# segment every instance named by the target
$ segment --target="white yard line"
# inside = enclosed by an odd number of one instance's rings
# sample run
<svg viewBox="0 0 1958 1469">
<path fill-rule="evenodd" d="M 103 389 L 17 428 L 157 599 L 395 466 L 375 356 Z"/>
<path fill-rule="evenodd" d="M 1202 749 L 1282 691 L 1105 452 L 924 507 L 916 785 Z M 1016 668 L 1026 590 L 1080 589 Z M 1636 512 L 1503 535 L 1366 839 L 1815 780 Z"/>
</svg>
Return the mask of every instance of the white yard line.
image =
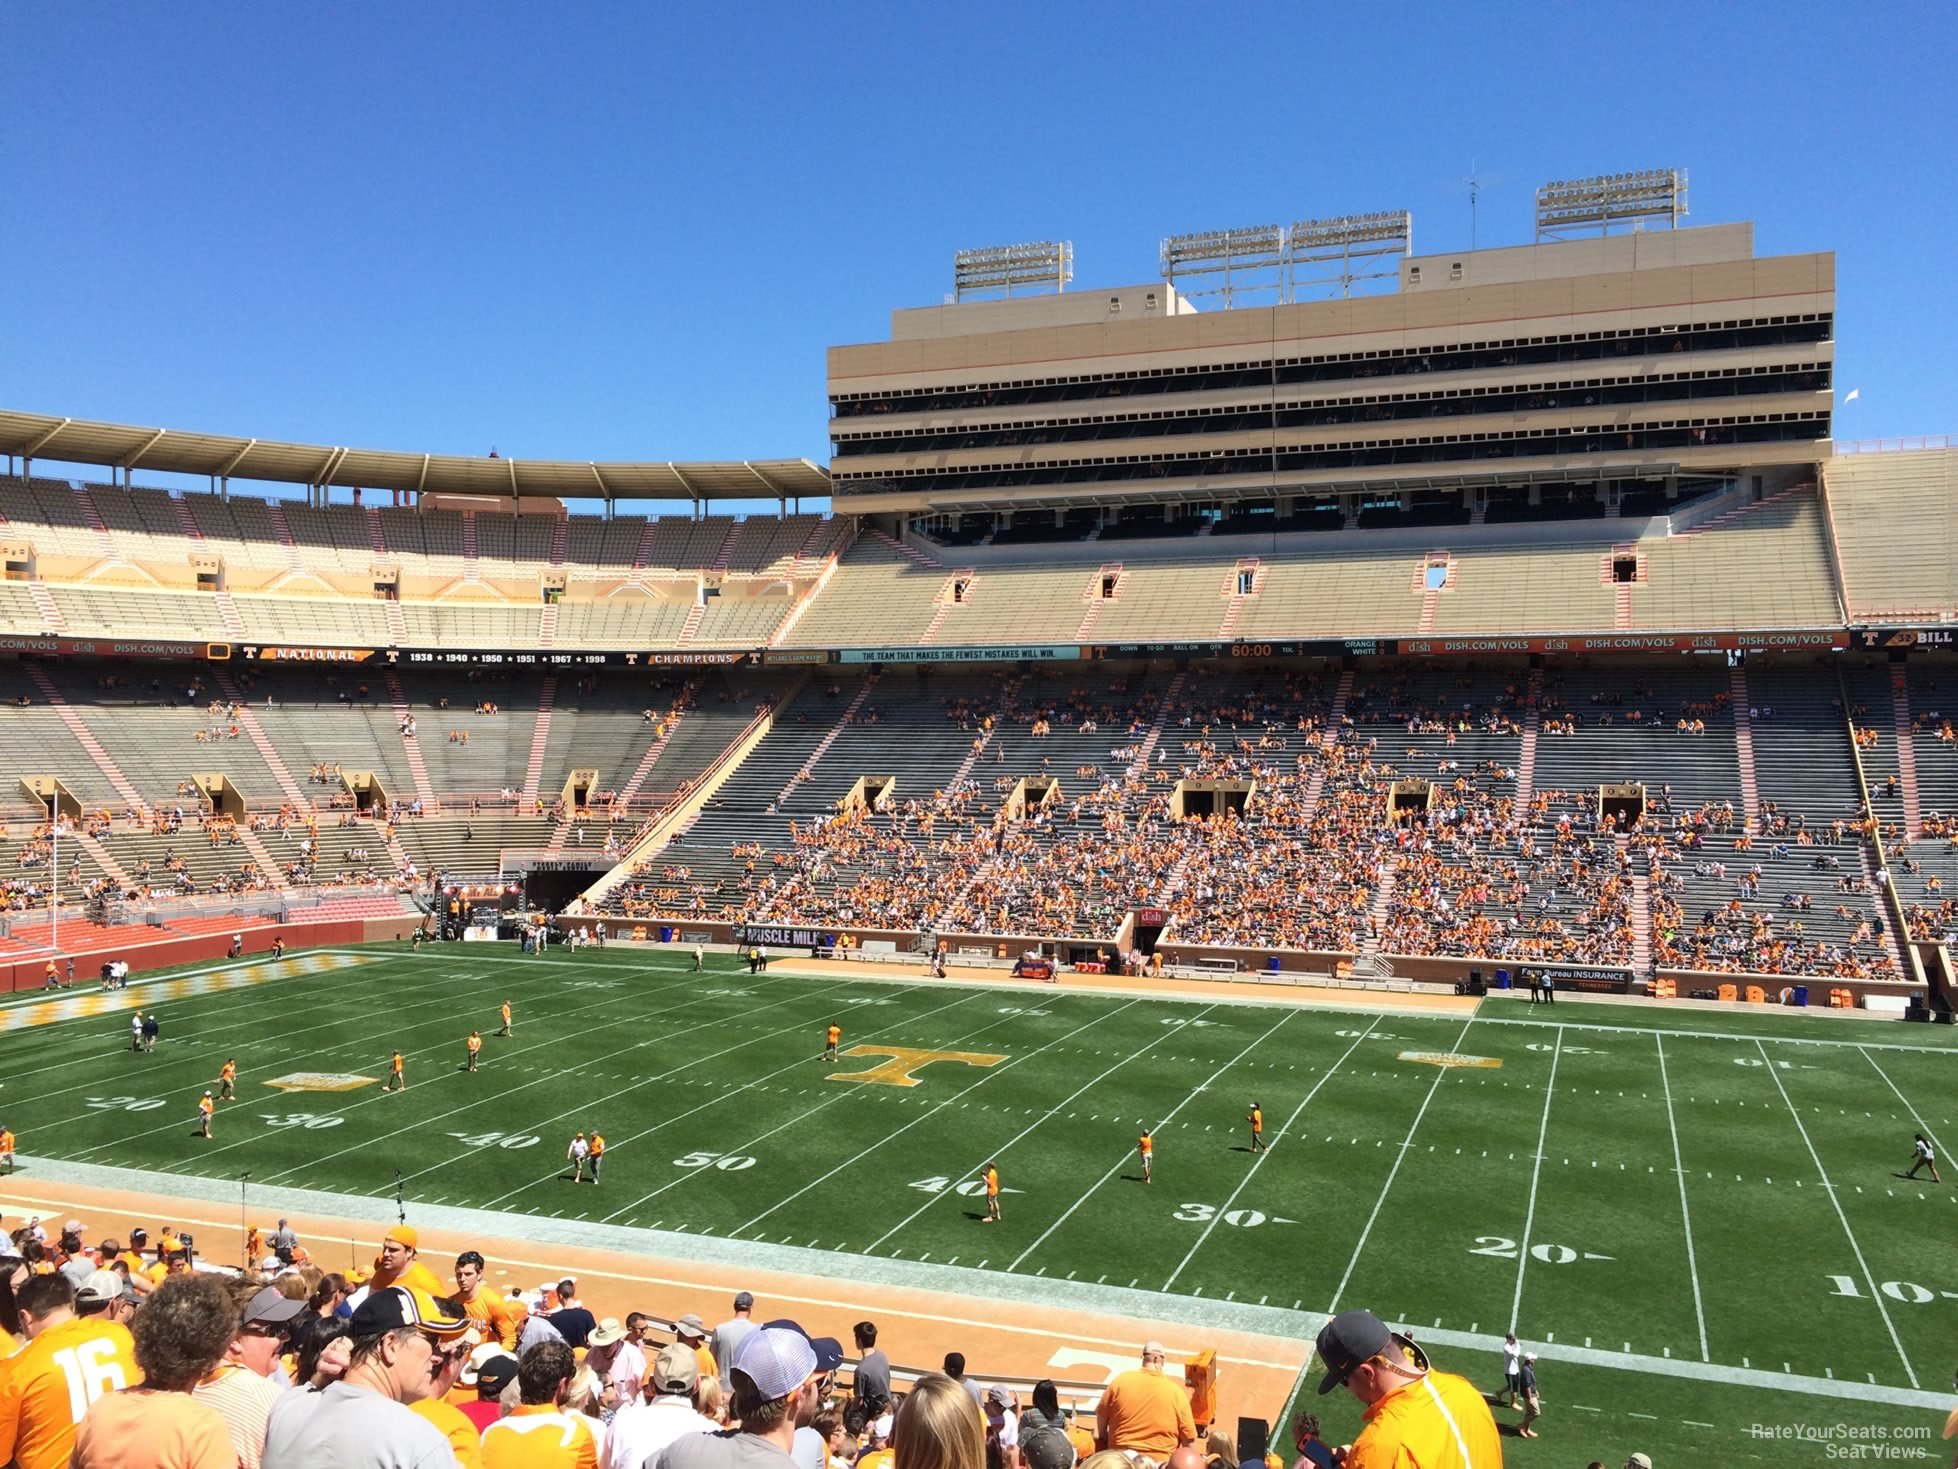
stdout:
<svg viewBox="0 0 1958 1469">
<path fill-rule="evenodd" d="M 1892 1322 L 1879 1290 L 1841 1204 L 1836 1188 L 1831 1182 L 1796 1108 L 1780 1079 L 1774 1062 L 1757 1042 L 1764 1066 L 1789 1110 L 1820 1177 L 1824 1188 L 1843 1228 L 1869 1291 L 1902 1362 L 1912 1389 L 1920 1387 L 1917 1376 Z"/>
<path fill-rule="evenodd" d="M 1135 1051 L 1122 1057 L 1057 1103 L 1048 1108 L 1032 1122 L 1006 1142 L 991 1149 L 986 1157 L 997 1159 L 1061 1112 L 1068 1105 L 1125 1066 L 1139 1060 L 1158 1045 L 1178 1034 L 1179 1028 L 1166 1028 L 1163 1033 Z M 932 1196 L 867 1246 L 864 1253 L 869 1253 L 911 1224 L 945 1195 Z M 984 1165 L 982 1161 L 969 1166 L 959 1177 L 971 1177 Z M 1196 1018 L 1209 1013 L 1215 1006 L 1206 1006 Z"/>
<path fill-rule="evenodd" d="M 1859 1047 L 1870 1064 L 1902 1103 L 1939 1155 L 1945 1157 L 1948 1165 L 1950 1161 L 1941 1141 L 1926 1120 L 1864 1047 Z"/>
<path fill-rule="evenodd" d="M 1402 1146 L 1396 1149 L 1391 1168 L 1327 1309 L 1329 1315 L 1336 1313 L 1339 1301 L 1352 1277 L 1403 1162 L 1411 1149 L 1412 1140 L 1428 1108 L 1448 1074 L 1448 1067 L 1438 1067 L 1436 1076 L 1412 1122 Z M 1452 1049 L 1458 1050 L 1475 1021 L 1472 1017 L 1464 1026 Z"/>
<path fill-rule="evenodd" d="M 1223 1205 L 1213 1214 L 1189 1250 L 1164 1282 L 1161 1289 L 1166 1292 L 1200 1250 L 1218 1224 L 1233 1208 L 1238 1198 L 1279 1143 L 1283 1141 L 1313 1098 L 1345 1061 L 1368 1037 L 1380 1020 L 1376 1016 L 1334 1063 L 1323 1072 L 1310 1090 L 1289 1115 L 1270 1146 L 1255 1157 L 1251 1165 Z"/>
<path fill-rule="evenodd" d="M 1098 1181 L 1087 1190 L 1081 1192 L 1065 1211 L 1038 1236 L 1007 1267 L 1008 1271 L 1015 1270 L 1119 1170 L 1137 1158 L 1134 1151 L 1126 1148 Z M 1219 1066 L 1205 1081 L 1193 1089 L 1183 1098 L 1150 1129 L 1152 1135 L 1167 1127 L 1181 1111 L 1253 1050 L 1267 1040 L 1292 1017 L 1290 1012 L 1261 1035 L 1245 1046 L 1235 1057 Z"/>
<path fill-rule="evenodd" d="M 1675 1161 L 1675 1174 L 1679 1188 L 1680 1202 L 1699 1337 L 1703 1361 L 1711 1361 L 1700 1282 L 1697 1271 L 1695 1246 L 1691 1223 L 1683 1161 L 1676 1124 L 1663 1046 L 1663 1035 L 1656 1035 L 1658 1057 Z"/>
<path fill-rule="evenodd" d="M 1000 1074 L 1008 1071 L 1021 1061 L 1036 1056 L 1102 1022 L 1124 1012 L 1141 1001 L 1131 1000 L 1117 1008 L 1090 1019 L 1023 1056 L 1016 1056 L 996 1067 L 989 1068 L 976 1080 L 912 1120 L 838 1164 L 727 1233 L 731 1238 L 748 1229 L 842 1171 L 876 1152 L 894 1139 L 918 1125 L 935 1117 L 941 1112 Z M 1162 1040 L 1175 1032 L 1165 1028 Z"/>
<path fill-rule="evenodd" d="M 1538 1143 L 1535 1151 L 1525 1224 L 1518 1248 L 1518 1269 L 1509 1322 L 1509 1330 L 1516 1329 L 1532 1240 L 1532 1234 L 1540 1180 L 1541 1166 L 1547 1139 L 1547 1126 L 1554 1094 L 1554 1085 L 1564 1037 L 1564 1028 L 1559 1026 L 1553 1051 L 1540 1122 Z"/>
</svg>

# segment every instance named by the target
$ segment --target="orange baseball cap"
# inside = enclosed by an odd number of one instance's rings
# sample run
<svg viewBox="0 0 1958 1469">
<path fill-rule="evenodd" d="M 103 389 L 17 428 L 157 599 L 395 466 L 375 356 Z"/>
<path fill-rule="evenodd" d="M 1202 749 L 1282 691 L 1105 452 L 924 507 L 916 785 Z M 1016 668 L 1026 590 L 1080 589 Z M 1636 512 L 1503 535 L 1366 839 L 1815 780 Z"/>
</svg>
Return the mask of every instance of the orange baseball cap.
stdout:
<svg viewBox="0 0 1958 1469">
<path fill-rule="evenodd" d="M 398 1243 L 410 1249 L 418 1249 L 418 1233 L 413 1227 L 406 1224 L 398 1224 L 386 1232 L 384 1242 Z"/>
</svg>

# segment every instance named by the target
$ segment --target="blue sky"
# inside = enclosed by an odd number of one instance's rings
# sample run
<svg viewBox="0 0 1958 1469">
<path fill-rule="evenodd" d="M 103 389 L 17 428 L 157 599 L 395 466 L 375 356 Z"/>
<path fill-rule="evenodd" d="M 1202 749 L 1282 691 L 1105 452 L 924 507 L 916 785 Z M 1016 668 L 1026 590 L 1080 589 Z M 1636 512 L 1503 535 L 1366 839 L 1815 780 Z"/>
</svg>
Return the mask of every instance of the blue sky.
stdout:
<svg viewBox="0 0 1958 1469">
<path fill-rule="evenodd" d="M 955 248 L 1041 238 L 1073 240 L 1078 286 L 1150 280 L 1162 235 L 1390 207 L 1413 210 L 1417 252 L 1466 245 L 1470 166 L 1482 177 L 1481 243 L 1526 242 L 1534 187 L 1547 179 L 1670 164 L 1691 170 L 1691 223 L 1753 219 L 1763 253 L 1835 249 L 1839 265 L 1839 385 L 1861 391 L 1838 420 L 1844 438 L 1958 431 L 1948 257 L 1958 226 L 1958 7 L 1779 4 L 1016 6 L 506 4 L 13 4 L 0 9 L 0 261 L 8 287 L 0 324 L 0 407 L 378 449 L 583 458 L 826 457 L 823 347 L 883 336 L 890 308 L 941 299 Z"/>
</svg>

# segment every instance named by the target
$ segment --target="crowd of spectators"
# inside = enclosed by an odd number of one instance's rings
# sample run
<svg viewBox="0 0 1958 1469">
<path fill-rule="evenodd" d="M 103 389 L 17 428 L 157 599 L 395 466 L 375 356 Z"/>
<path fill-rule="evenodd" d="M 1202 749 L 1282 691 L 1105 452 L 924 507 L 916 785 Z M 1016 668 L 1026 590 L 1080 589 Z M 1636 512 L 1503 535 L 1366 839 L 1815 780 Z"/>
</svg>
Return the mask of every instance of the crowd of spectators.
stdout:
<svg viewBox="0 0 1958 1469">
<path fill-rule="evenodd" d="M 1051 1379 L 1020 1388 L 978 1380 L 959 1351 L 944 1354 L 942 1370 L 895 1375 L 875 1321 L 856 1322 L 850 1347 L 785 1319 L 764 1320 L 751 1292 L 736 1293 L 729 1317 L 711 1330 L 697 1314 L 598 1316 L 567 1277 L 532 1288 L 491 1286 L 483 1253 L 466 1249 L 440 1277 L 406 1224 L 389 1229 L 370 1267 L 333 1273 L 318 1266 L 285 1219 L 270 1233 L 251 1228 L 242 1271 L 201 1261 L 190 1238 L 169 1228 L 89 1241 L 87 1226 L 71 1219 L 53 1239 L 36 1218 L 0 1241 L 0 1460 L 35 1469 L 291 1469 L 331 1461 L 348 1469 L 511 1469 L 539 1465 L 611 1469 L 729 1469 L 778 1463 L 785 1469 L 1066 1469 L 1106 1448 L 1121 1454 L 1121 1469 L 1239 1469 L 1227 1439 L 1202 1440 L 1185 1383 L 1165 1372 L 1163 1347 L 1147 1342 L 1138 1367 L 1115 1376 L 1079 1420 Z"/>
</svg>

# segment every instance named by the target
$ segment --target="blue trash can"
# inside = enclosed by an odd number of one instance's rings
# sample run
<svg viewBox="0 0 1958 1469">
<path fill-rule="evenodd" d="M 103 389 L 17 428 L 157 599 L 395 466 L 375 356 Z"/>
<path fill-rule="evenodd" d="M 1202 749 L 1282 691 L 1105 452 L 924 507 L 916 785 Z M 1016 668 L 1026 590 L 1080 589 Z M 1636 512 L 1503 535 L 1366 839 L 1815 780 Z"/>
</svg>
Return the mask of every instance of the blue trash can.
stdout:
<svg viewBox="0 0 1958 1469">
<path fill-rule="evenodd" d="M 1511 987 L 1511 977 L 1509 971 L 1502 969 L 1495 971 L 1494 988 L 1507 990 Z"/>
<path fill-rule="evenodd" d="M 1796 1006 L 1808 1006 L 1808 987 L 1804 985 L 1793 986 L 1792 995 L 1792 1003 Z"/>
<path fill-rule="evenodd" d="M 673 941 L 675 930 L 669 926 L 664 926 L 659 929 L 659 940 L 663 943 L 669 943 Z"/>
<path fill-rule="evenodd" d="M 1269 956 L 1267 960 L 1267 972 L 1274 973 L 1282 972 L 1282 961 L 1280 957 L 1276 956 Z"/>
</svg>

